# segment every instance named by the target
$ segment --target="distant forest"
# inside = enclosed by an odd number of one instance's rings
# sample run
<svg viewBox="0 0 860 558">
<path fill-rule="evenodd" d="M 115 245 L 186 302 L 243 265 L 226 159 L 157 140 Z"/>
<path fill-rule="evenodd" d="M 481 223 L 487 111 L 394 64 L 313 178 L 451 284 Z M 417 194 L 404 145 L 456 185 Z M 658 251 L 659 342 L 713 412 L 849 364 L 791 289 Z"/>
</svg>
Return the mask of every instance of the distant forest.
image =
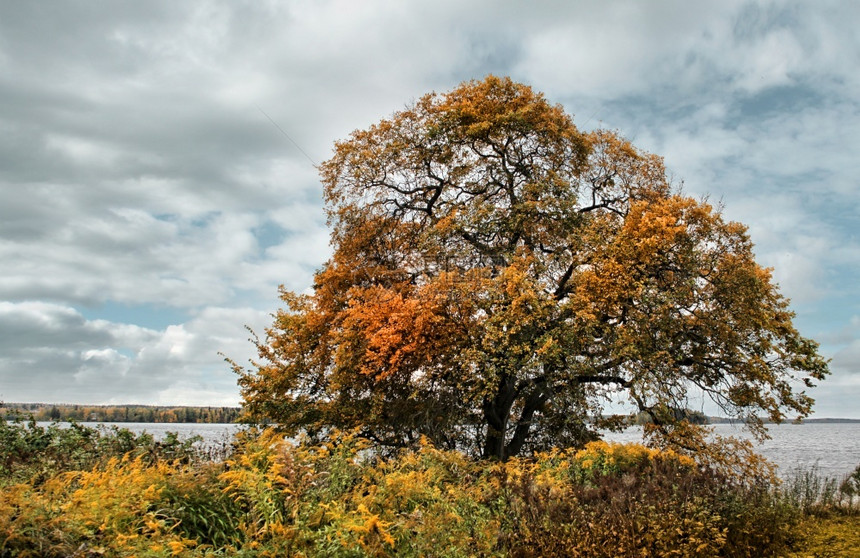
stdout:
<svg viewBox="0 0 860 558">
<path fill-rule="evenodd" d="M 0 402 L 0 417 L 28 419 L 32 416 L 37 421 L 120 422 L 163 423 L 236 423 L 242 411 L 240 407 L 198 407 L 176 406 L 118 405 L 111 406 L 33 403 L 8 403 Z M 696 424 L 737 423 L 736 419 L 708 416 L 698 411 L 683 410 L 678 412 L 683 414 L 686 419 Z M 803 423 L 854 423 L 860 420 L 839 418 L 806 418 Z M 644 412 L 631 417 L 630 424 L 640 425 L 648 423 L 650 419 Z"/>
<path fill-rule="evenodd" d="M 172 406 L 118 405 L 109 406 L 32 403 L 0 403 L 1 412 L 5 411 L 6 419 L 18 417 L 27 419 L 31 416 L 39 421 L 111 422 L 172 423 L 235 423 L 242 411 L 239 407 L 194 407 Z"/>
</svg>

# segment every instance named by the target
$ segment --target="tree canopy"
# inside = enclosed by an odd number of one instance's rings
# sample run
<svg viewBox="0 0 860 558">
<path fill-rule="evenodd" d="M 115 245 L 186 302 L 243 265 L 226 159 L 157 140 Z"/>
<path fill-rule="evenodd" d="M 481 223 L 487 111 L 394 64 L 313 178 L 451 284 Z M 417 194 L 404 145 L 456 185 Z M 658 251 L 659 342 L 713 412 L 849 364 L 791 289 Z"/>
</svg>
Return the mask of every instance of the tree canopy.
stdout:
<svg viewBox="0 0 860 558">
<path fill-rule="evenodd" d="M 438 446 L 459 449 L 489 458 L 502 458 L 549 447 L 583 444 L 603 425 L 606 406 L 627 400 L 633 412 L 646 412 L 657 426 L 679 422 L 690 397 L 708 396 L 727 414 L 761 427 L 761 415 L 773 420 L 809 414 L 813 400 L 803 391 L 829 372 L 815 342 L 801 336 L 792 324 L 793 315 L 767 270 L 756 263 L 746 227 L 723 219 L 718 208 L 687 196 L 670 184 L 660 157 L 640 151 L 613 131 L 580 132 L 566 112 L 527 86 L 492 76 L 464 83 L 446 94 L 427 94 L 411 106 L 335 145 L 334 156 L 320 166 L 334 253 L 316 274 L 312 294 L 281 293 L 285 304 L 264 339 L 256 341 L 261 358 L 250 371 L 237 367 L 246 411 L 252 418 L 277 422 L 287 432 L 321 433 L 333 428 L 353 428 L 382 446 L 403 447 L 426 437 Z"/>
</svg>

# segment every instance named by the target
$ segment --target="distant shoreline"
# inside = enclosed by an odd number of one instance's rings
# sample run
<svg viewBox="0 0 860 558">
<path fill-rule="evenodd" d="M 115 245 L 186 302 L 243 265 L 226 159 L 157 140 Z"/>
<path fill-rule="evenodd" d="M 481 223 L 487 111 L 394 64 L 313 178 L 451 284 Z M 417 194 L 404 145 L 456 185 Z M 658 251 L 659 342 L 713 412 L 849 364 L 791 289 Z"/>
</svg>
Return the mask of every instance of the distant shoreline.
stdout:
<svg viewBox="0 0 860 558">
<path fill-rule="evenodd" d="M 141 423 L 236 423 L 241 413 L 241 406 L 197 406 L 129 404 L 109 405 L 95 405 L 77 404 L 0 402 L 0 414 L 15 415 L 26 419 L 31 415 L 39 421 L 57 420 L 62 421 L 74 420 L 78 422 L 109 423 L 136 422 Z M 801 424 L 815 423 L 822 424 L 843 424 L 860 423 L 860 419 L 826 417 L 804 419 Z M 742 424 L 742 421 L 725 417 L 706 416 L 707 424 Z M 776 424 L 769 420 L 763 419 L 764 424 Z M 795 424 L 790 419 L 781 424 Z"/>
<path fill-rule="evenodd" d="M 791 420 L 787 420 L 781 423 L 776 423 L 770 420 L 763 420 L 764 424 L 771 425 L 775 424 L 794 425 L 800 425 L 812 423 L 830 423 L 834 424 L 849 423 L 860 423 L 860 419 L 844 418 L 808 418 L 803 420 L 798 424 Z M 743 421 L 722 417 L 708 417 L 709 424 L 742 424 Z"/>
<path fill-rule="evenodd" d="M 37 421 L 59 421 L 63 422 L 74 421 L 84 423 L 158 423 L 179 424 L 188 423 L 213 424 L 228 424 L 237 422 L 241 414 L 241 407 L 140 405 L 133 404 L 115 405 L 96 405 L 10 402 L 0 404 L 0 414 L 5 415 L 7 419 L 14 418 L 28 419 L 32 417 Z"/>
</svg>

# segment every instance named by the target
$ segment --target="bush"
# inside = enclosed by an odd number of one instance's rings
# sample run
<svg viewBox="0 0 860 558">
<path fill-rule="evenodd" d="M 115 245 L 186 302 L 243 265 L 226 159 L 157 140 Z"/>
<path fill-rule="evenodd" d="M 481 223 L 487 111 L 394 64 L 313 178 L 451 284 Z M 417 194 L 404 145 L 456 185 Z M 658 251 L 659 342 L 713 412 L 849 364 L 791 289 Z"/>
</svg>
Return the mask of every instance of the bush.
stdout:
<svg viewBox="0 0 860 558">
<path fill-rule="evenodd" d="M 505 544 L 513 556 L 553 556 L 590 557 L 667 556 L 692 557 L 776 555 L 792 541 L 793 516 L 787 506 L 781 506 L 767 486 L 754 487 L 734 482 L 714 471 L 700 468 L 689 458 L 670 451 L 660 451 L 633 444 L 622 445 L 596 442 L 577 452 L 562 452 L 541 456 L 534 463 L 520 462 L 505 471 L 503 482 L 507 496 L 508 519 Z"/>
<path fill-rule="evenodd" d="M 856 499 L 860 498 L 860 465 L 858 465 L 853 472 L 845 477 L 840 484 L 839 488 L 839 492 L 843 498 L 842 502 L 847 502 L 850 509 L 856 512 L 860 507 Z"/>
<path fill-rule="evenodd" d="M 96 464 L 88 469 L 48 471 L 47 460 L 32 456 L 25 461 L 43 468 L 42 473 L 23 482 L 7 482 L 0 496 L 0 555 L 23 556 L 436 556 L 743 557 L 784 555 L 793 543 L 804 505 L 790 497 L 791 484 L 778 491 L 762 479 L 750 483 L 702 466 L 686 456 L 633 444 L 592 443 L 580 450 L 553 451 L 530 458 L 493 463 L 470 461 L 457 452 L 437 450 L 428 444 L 385 457 L 369 452 L 363 440 L 349 433 L 333 433 L 324 444 L 289 443 L 273 430 L 243 432 L 234 443 L 235 451 L 226 462 L 207 462 L 189 459 L 181 441 L 170 441 L 156 450 L 122 434 L 92 439 Z M 53 439 L 57 432 L 27 428 L 14 435 L 41 442 Z M 123 458 L 101 456 L 129 447 L 133 448 Z M 67 436 L 87 436 L 85 430 Z M 53 465 L 70 466 L 71 459 Z"/>
<path fill-rule="evenodd" d="M 174 526 L 173 532 L 181 536 L 182 540 L 194 540 L 195 544 L 213 548 L 236 548 L 243 544 L 244 536 L 240 528 L 240 520 L 243 511 L 226 492 L 219 476 L 223 471 L 223 465 L 212 463 L 189 469 L 183 474 L 170 475 L 165 480 L 159 504 L 159 515 Z"/>
<path fill-rule="evenodd" d="M 74 422 L 63 424 L 55 422 L 45 426 L 39 425 L 32 417 L 26 421 L 17 416 L 10 421 L 0 419 L 0 485 L 23 481 L 30 481 L 37 485 L 58 472 L 88 470 L 113 458 L 121 458 L 127 454 L 143 458 L 150 463 L 178 460 L 186 464 L 206 458 L 197 445 L 202 439 L 199 435 L 182 440 L 176 432 L 168 432 L 164 440 L 158 441 L 149 433 L 136 434 L 127 429 L 121 429 L 114 426 L 93 428 Z"/>
<path fill-rule="evenodd" d="M 3 512 L 0 516 L 0 536 L 3 541 L 3 550 L 20 552 L 19 556 L 67 556 L 80 555 L 83 548 L 95 553 L 125 555 L 151 547 L 155 541 L 159 545 L 189 545 L 193 543 L 174 534 L 175 521 L 161 513 L 162 493 L 171 474 L 178 474 L 167 463 L 149 464 L 141 457 L 133 458 L 129 455 L 121 460 L 114 458 L 89 471 L 68 472 L 53 476 L 36 489 L 23 483 L 12 487 L 2 497 Z"/>
<path fill-rule="evenodd" d="M 247 512 L 243 528 L 250 538 L 270 551 L 290 555 L 341 556 L 454 556 L 491 555 L 498 538 L 498 513 L 489 505 L 493 492 L 479 466 L 455 452 L 442 452 L 425 445 L 420 451 L 407 451 L 386 460 L 365 452 L 366 444 L 354 436 L 336 433 L 322 446 L 303 444 L 293 447 L 267 431 L 258 438 L 246 440 L 228 464 L 229 468 L 221 477 L 227 484 L 227 490 Z"/>
</svg>

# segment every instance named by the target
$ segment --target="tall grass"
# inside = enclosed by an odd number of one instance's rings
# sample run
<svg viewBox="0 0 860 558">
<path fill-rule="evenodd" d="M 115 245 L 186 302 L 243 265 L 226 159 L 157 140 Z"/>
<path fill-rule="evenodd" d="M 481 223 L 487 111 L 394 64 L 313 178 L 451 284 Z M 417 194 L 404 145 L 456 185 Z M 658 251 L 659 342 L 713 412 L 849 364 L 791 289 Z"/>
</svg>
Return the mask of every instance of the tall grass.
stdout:
<svg viewBox="0 0 860 558">
<path fill-rule="evenodd" d="M 793 471 L 780 490 L 781 496 L 793 507 L 808 515 L 828 514 L 833 512 L 853 514 L 860 513 L 860 465 L 851 473 L 839 479 L 835 477 L 822 475 L 817 464 L 807 468 L 799 468 Z"/>
</svg>

